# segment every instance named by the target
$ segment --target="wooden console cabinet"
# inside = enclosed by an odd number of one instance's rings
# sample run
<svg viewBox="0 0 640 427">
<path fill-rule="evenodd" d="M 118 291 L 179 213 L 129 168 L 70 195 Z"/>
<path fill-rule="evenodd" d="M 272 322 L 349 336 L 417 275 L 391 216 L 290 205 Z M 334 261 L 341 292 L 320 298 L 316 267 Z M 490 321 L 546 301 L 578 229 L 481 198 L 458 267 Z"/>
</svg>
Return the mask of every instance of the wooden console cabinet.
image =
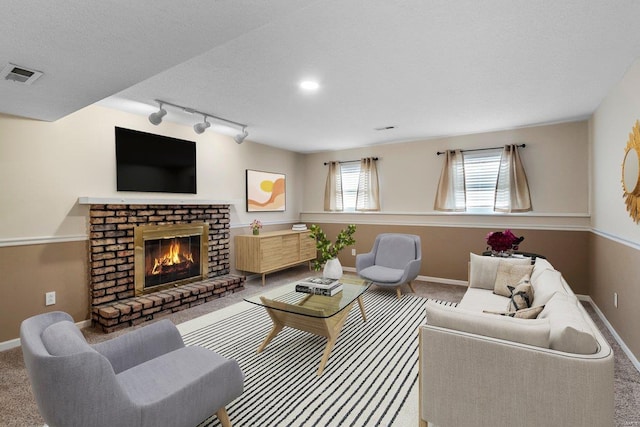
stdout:
<svg viewBox="0 0 640 427">
<path fill-rule="evenodd" d="M 266 274 L 312 260 L 316 258 L 315 240 L 310 237 L 310 231 L 298 231 L 285 230 L 281 231 L 267 232 L 257 235 L 235 235 L 235 268 L 238 270 L 262 274 L 262 284 L 264 287 Z"/>
</svg>

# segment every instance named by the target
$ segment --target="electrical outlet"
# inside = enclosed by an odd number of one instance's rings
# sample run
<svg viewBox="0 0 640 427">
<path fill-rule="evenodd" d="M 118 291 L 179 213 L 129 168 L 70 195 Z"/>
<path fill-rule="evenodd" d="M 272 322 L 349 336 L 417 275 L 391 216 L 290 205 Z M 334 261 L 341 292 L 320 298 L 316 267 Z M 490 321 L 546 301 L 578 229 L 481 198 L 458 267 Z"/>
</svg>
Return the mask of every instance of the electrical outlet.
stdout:
<svg viewBox="0 0 640 427">
<path fill-rule="evenodd" d="M 45 304 L 46 306 L 53 305 L 56 303 L 56 293 L 55 291 L 53 292 L 47 292 L 45 295 Z"/>
<path fill-rule="evenodd" d="M 614 307 L 617 308 L 618 306 L 618 295 L 615 291 L 614 293 Z"/>
<path fill-rule="evenodd" d="M 352 248 L 352 254 L 351 252 L 352 256 L 356 256 L 356 249 L 354 248 Z"/>
</svg>

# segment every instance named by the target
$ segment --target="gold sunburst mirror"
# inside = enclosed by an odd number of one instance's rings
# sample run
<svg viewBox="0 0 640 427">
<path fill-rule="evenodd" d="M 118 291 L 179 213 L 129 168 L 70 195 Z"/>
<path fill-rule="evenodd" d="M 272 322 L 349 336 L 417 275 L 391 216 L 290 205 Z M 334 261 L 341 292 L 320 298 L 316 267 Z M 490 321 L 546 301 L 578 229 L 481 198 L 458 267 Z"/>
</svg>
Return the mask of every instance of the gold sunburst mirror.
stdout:
<svg viewBox="0 0 640 427">
<path fill-rule="evenodd" d="M 640 220 L 640 121 L 636 121 L 628 140 L 625 150 L 625 154 L 622 166 L 622 184 L 626 206 L 630 216 L 637 224 Z"/>
</svg>

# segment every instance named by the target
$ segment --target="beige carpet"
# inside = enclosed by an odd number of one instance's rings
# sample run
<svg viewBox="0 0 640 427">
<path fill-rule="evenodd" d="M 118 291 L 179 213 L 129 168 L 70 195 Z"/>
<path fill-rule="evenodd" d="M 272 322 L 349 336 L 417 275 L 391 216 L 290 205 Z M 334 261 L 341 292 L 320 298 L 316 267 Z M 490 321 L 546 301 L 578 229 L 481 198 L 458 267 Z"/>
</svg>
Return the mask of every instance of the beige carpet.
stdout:
<svg viewBox="0 0 640 427">
<path fill-rule="evenodd" d="M 44 422 L 40 416 L 33 398 L 23 362 L 20 348 L 0 352 L 0 427 L 42 426 Z M 616 426 L 640 426 L 640 375 L 587 303 L 587 309 L 613 347 L 615 354 L 615 374 Z M 217 300 L 192 308 L 165 316 L 175 323 L 179 324 L 236 303 L 248 296 L 253 295 L 311 274 L 305 266 L 299 267 L 268 275 L 265 288 L 261 286 L 261 280 L 257 278 L 246 282 L 244 290 Z M 466 289 L 465 287 L 424 282 L 417 281 L 415 285 L 417 295 L 446 301 L 459 302 Z M 91 328 L 85 328 L 83 331 L 88 341 L 93 343 L 111 338 L 126 331 L 120 331 L 107 335 Z M 405 286 L 403 290 L 409 293 L 409 289 Z"/>
</svg>

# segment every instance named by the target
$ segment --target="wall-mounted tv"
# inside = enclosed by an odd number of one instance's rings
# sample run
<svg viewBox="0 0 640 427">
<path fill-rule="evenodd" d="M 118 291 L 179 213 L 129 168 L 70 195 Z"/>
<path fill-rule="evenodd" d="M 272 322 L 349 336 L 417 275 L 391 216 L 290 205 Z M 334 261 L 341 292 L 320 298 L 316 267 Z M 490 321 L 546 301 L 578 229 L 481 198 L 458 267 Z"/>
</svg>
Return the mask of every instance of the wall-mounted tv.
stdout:
<svg viewBox="0 0 640 427">
<path fill-rule="evenodd" d="M 196 194 L 196 147 L 195 142 L 168 137 L 119 127 L 115 127 L 117 178 L 117 191 L 124 191 L 183 193 Z"/>
</svg>

